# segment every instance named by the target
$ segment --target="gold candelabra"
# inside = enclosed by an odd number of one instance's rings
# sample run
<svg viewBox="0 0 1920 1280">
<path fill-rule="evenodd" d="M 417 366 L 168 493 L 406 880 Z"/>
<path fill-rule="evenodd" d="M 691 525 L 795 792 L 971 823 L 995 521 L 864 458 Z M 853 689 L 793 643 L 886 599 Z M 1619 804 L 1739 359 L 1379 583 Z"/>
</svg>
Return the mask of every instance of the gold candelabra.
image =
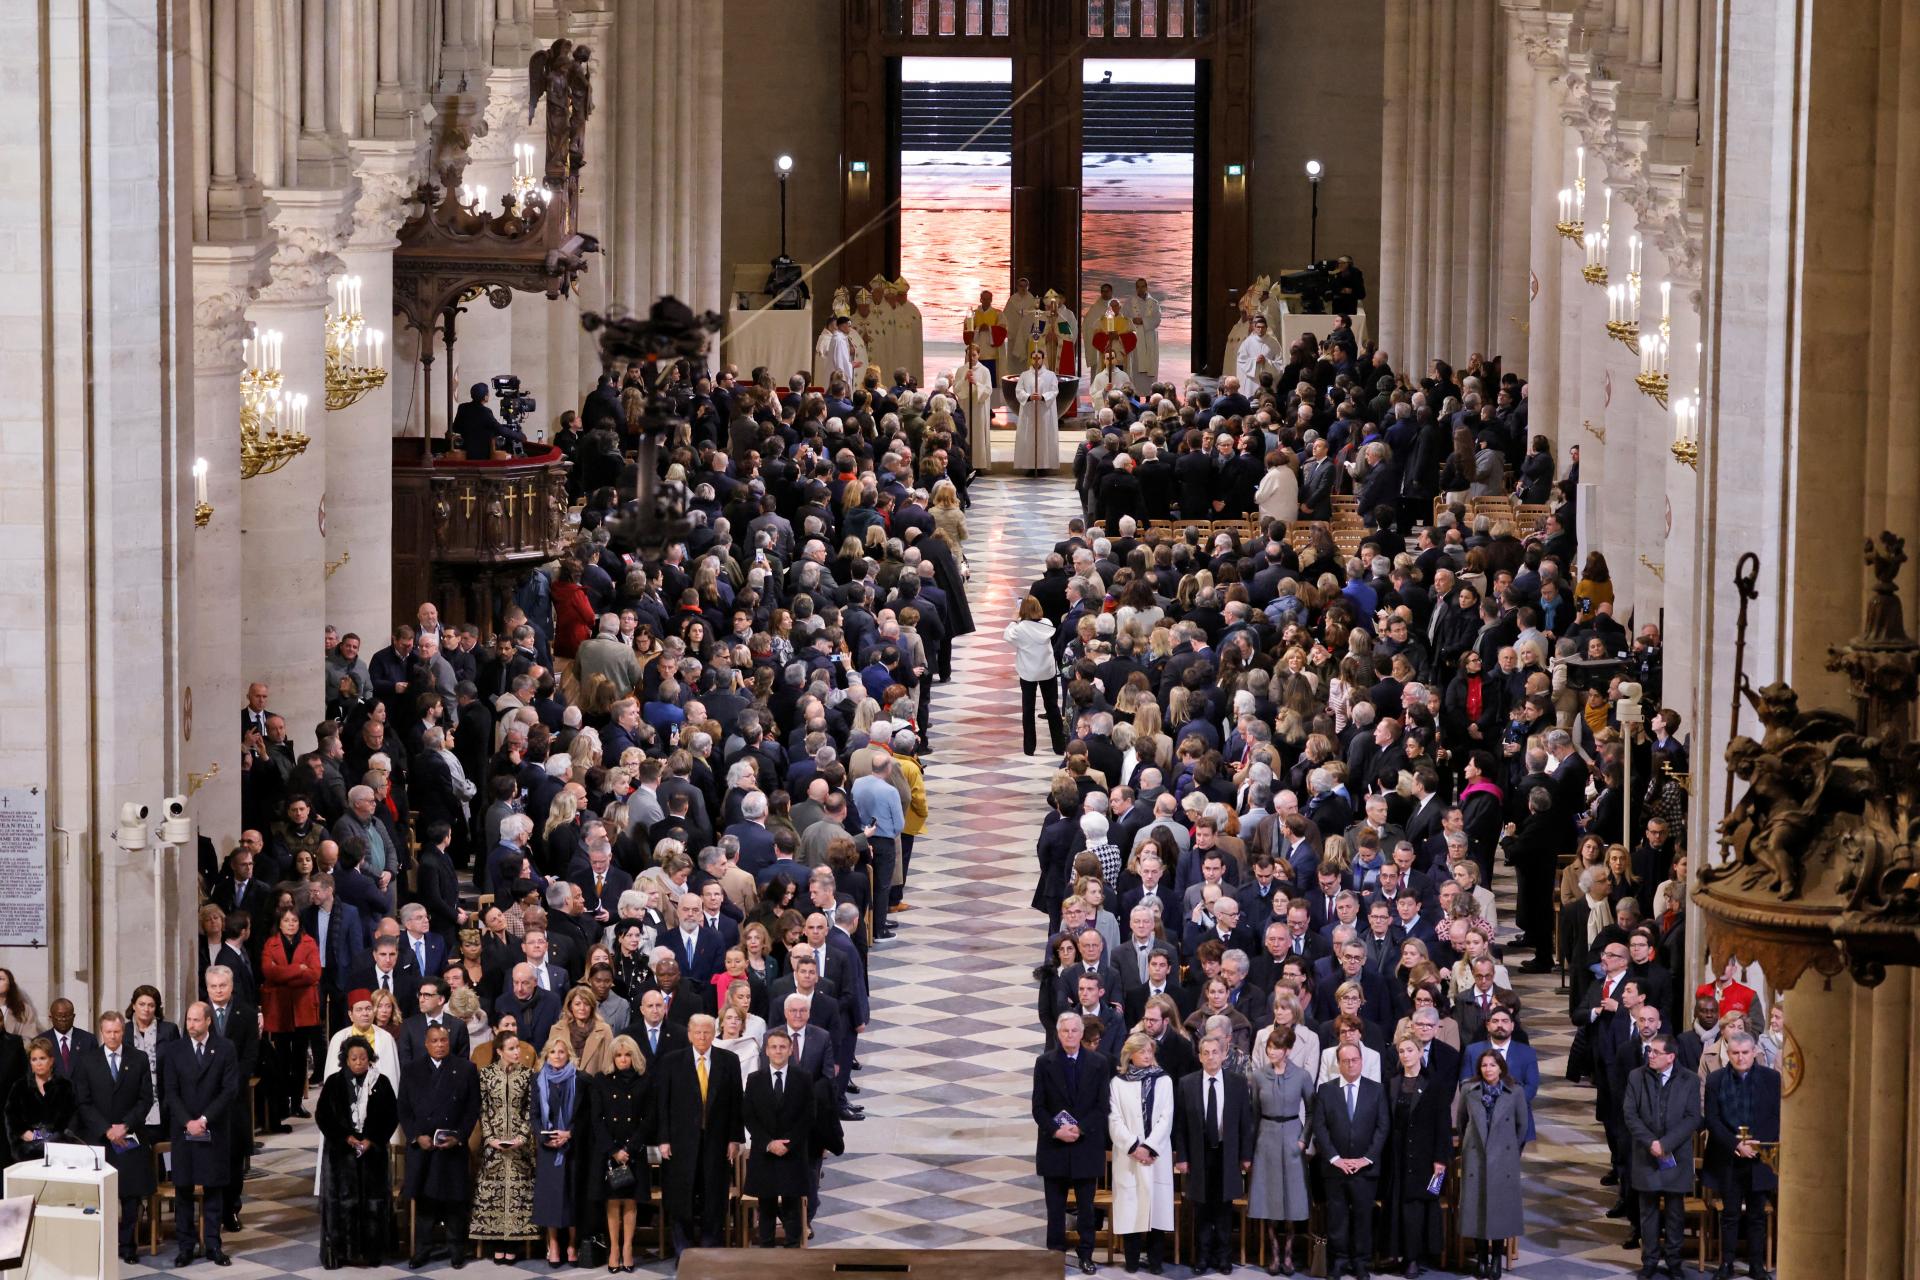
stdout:
<svg viewBox="0 0 1920 1280">
<path fill-rule="evenodd" d="M 287 394 L 284 389 L 281 362 L 283 334 L 269 330 L 244 340 L 245 367 L 241 375 L 241 473 L 244 479 L 275 472 L 304 452 L 311 439 L 304 431 L 307 398 L 304 393 Z"/>
<path fill-rule="evenodd" d="M 196 527 L 203 528 L 209 524 L 214 510 L 208 499 L 208 476 L 209 464 L 205 458 L 196 458 L 192 470 L 195 486 L 194 522 Z"/>
<path fill-rule="evenodd" d="M 1672 410 L 1675 421 L 1675 438 L 1670 450 L 1676 460 L 1685 465 L 1697 469 L 1699 457 L 1698 427 L 1699 411 L 1697 398 L 1681 397 L 1673 403 Z"/>
<path fill-rule="evenodd" d="M 1582 242 L 1585 232 L 1584 213 L 1585 183 L 1583 175 L 1577 177 L 1574 187 L 1559 191 L 1559 214 L 1555 227 L 1558 233 L 1577 244 Z M 1581 151 L 1583 169 L 1583 148 Z"/>
<path fill-rule="evenodd" d="M 384 365 L 384 332 L 366 327 L 361 311 L 361 279 L 356 276 L 341 276 L 332 282 L 333 299 L 325 320 L 325 408 L 329 411 L 343 410 L 386 381 L 388 373 Z"/>
</svg>

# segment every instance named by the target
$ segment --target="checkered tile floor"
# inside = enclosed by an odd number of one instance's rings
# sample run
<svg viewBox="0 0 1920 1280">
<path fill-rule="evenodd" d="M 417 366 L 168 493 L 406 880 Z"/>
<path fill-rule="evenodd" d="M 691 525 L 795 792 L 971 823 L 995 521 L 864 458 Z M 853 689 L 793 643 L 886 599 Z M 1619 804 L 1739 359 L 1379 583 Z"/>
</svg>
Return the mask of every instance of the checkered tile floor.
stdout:
<svg viewBox="0 0 1920 1280">
<path fill-rule="evenodd" d="M 874 1015 L 860 1051 L 866 1122 L 847 1125 L 848 1154 L 826 1165 L 816 1243 L 845 1247 L 1040 1246 L 1044 1236 L 1038 1184 L 1031 1174 L 1030 1068 L 1041 1043 L 1030 970 L 1039 957 L 1041 921 L 1030 909 L 1033 845 L 1052 762 L 1020 754 L 1018 686 L 1001 632 L 1076 506 L 1068 481 L 981 477 L 969 516 L 970 597 L 977 629 L 955 653 L 952 684 L 935 687 L 927 780 L 932 818 L 917 846 L 898 938 L 878 950 L 871 979 Z M 1527 1157 L 1529 1238 L 1522 1243 L 1516 1280 L 1568 1280 L 1624 1274 L 1639 1262 L 1618 1248 L 1625 1228 L 1602 1215 L 1611 1197 L 1596 1186 L 1606 1155 L 1592 1116 L 1592 1094 L 1561 1079 L 1570 1032 L 1553 979 L 1520 977 L 1518 984 L 1547 1082 L 1540 1097 L 1539 1140 Z M 310 1193 L 314 1134 L 304 1122 L 292 1137 L 271 1138 L 247 1186 L 246 1230 L 228 1242 L 237 1264 L 218 1274 L 244 1280 L 323 1276 L 317 1257 L 317 1209 Z M 484 1277 L 546 1272 L 543 1262 L 508 1268 L 475 1263 L 465 1273 Z M 1504 872 L 1498 890 L 1504 917 L 1512 912 L 1513 884 Z M 361 1274 L 397 1277 L 411 1273 L 396 1265 Z"/>
</svg>

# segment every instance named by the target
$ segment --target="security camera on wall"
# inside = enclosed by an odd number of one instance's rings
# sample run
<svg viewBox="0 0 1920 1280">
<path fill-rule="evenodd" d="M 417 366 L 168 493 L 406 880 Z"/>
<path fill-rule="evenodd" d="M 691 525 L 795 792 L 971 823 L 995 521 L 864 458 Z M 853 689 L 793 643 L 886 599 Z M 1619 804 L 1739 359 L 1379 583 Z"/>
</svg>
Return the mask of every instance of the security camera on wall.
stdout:
<svg viewBox="0 0 1920 1280">
<path fill-rule="evenodd" d="M 178 846 L 192 843 L 194 838 L 193 822 L 187 815 L 187 804 L 185 796 L 168 796 L 163 802 L 163 818 L 161 828 L 161 838 L 165 843 Z"/>
<path fill-rule="evenodd" d="M 117 846 L 131 852 L 148 848 L 150 837 L 147 825 L 150 810 L 147 805 L 136 802 L 126 802 L 120 806 L 119 821 L 114 838 Z"/>
</svg>

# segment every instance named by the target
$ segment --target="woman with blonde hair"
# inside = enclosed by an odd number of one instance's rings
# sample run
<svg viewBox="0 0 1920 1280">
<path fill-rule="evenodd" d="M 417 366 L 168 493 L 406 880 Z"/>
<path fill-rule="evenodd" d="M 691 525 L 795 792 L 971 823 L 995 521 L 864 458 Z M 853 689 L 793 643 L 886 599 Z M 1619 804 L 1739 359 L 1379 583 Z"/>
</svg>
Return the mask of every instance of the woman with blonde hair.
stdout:
<svg viewBox="0 0 1920 1280">
<path fill-rule="evenodd" d="M 964 544 L 968 536 L 965 514 L 961 507 L 956 487 L 949 480 L 943 479 L 934 485 L 931 494 L 931 504 L 930 514 L 937 531 L 942 532 L 956 548 Z"/>
<path fill-rule="evenodd" d="M 1128 1035 L 1117 1056 L 1118 1074 L 1110 1088 L 1108 1122 L 1113 1151 L 1112 1230 L 1122 1238 L 1127 1270 L 1132 1273 L 1139 1264 L 1144 1243 L 1148 1269 L 1157 1274 L 1163 1266 L 1165 1233 L 1173 1230 L 1175 1213 L 1172 1140 L 1175 1104 L 1173 1079 L 1158 1065 L 1155 1041 L 1142 1031 Z"/>
<path fill-rule="evenodd" d="M 1018 617 L 1006 627 L 1003 638 L 1014 651 L 1016 673 L 1021 686 L 1023 749 L 1025 755 L 1032 756 L 1037 751 L 1034 718 L 1036 695 L 1043 703 L 1053 754 L 1063 753 L 1066 744 L 1065 727 L 1061 717 L 1058 683 L 1058 667 L 1053 648 L 1054 627 L 1046 620 L 1044 608 L 1038 598 L 1030 594 L 1020 604 Z"/>
<path fill-rule="evenodd" d="M 594 1198 L 604 1198 L 609 1241 L 608 1272 L 633 1271 L 633 1240 L 637 1219 L 637 1204 L 649 1199 L 647 1146 L 653 1123 L 653 1085 L 646 1073 L 646 1061 L 634 1038 L 621 1034 L 610 1042 L 611 1069 L 592 1081 L 592 1122 L 586 1171 L 600 1180 Z"/>
<path fill-rule="evenodd" d="M 598 1003 L 591 988 L 578 984 L 568 990 L 562 1003 L 562 1017 L 548 1034 L 548 1051 L 556 1041 L 566 1040 L 570 1060 L 581 1073 L 598 1076 L 611 1069 L 613 1030 L 598 1013 Z"/>
<path fill-rule="evenodd" d="M 1562 871 L 1558 888 L 1557 907 L 1563 907 L 1579 900 L 1585 894 L 1580 886 L 1581 875 L 1587 868 L 1602 864 L 1605 858 L 1606 843 L 1598 834 L 1587 834 L 1582 837 L 1577 846 L 1575 859 Z"/>
<path fill-rule="evenodd" d="M 1304 1070 L 1310 1087 L 1318 1082 L 1321 1055 L 1319 1034 L 1305 1021 L 1305 1005 L 1299 993 L 1287 984 L 1276 985 L 1271 1000 L 1272 1021 L 1256 1035 L 1252 1056 L 1256 1063 L 1267 1062 L 1266 1043 L 1277 1029 L 1292 1029 L 1293 1045 L 1288 1054 L 1294 1065 Z"/>
</svg>

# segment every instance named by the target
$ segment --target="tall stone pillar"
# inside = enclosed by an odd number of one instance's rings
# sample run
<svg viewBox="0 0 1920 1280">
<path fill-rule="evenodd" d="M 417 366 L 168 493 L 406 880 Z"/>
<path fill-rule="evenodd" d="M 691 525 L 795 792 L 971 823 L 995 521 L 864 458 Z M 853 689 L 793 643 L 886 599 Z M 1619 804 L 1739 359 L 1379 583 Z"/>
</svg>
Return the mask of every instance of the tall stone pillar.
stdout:
<svg viewBox="0 0 1920 1280">
<path fill-rule="evenodd" d="M 522 307 L 543 308 L 546 301 L 537 295 L 517 294 L 509 309 L 494 308 L 483 297 L 465 305 L 458 319 L 457 338 L 453 359 L 460 390 L 455 400 L 465 401 L 467 386 L 506 374 L 518 374 L 543 406 L 548 401 L 536 362 L 540 355 L 514 348 L 512 314 Z M 487 187 L 487 208 L 500 214 L 502 198 L 511 191 L 514 174 L 513 146 L 526 138 L 527 71 L 523 65 L 518 72 L 496 69 L 487 76 L 481 124 L 469 149 L 464 181 L 470 186 Z"/>
<path fill-rule="evenodd" d="M 1537 204 L 1533 180 L 1533 101 L 1537 86 L 1528 51 L 1539 41 L 1545 29 L 1536 0 L 1503 0 L 1498 55 L 1505 59 L 1501 101 L 1495 104 L 1495 126 L 1501 130 L 1494 236 L 1494 281 L 1491 293 L 1491 349 L 1502 354 L 1506 367 L 1523 372 L 1530 371 L 1531 332 L 1528 318 L 1529 272 L 1534 222 L 1546 217 L 1553 204 Z"/>
<path fill-rule="evenodd" d="M 552 404 L 575 403 L 593 386 L 602 369 L 595 343 L 582 340 L 577 316 L 586 311 L 605 312 L 609 297 L 608 263 L 604 252 L 577 281 L 574 296 L 556 303 L 548 320 L 553 329 L 565 331 L 565 342 L 574 352 L 574 378 L 567 397 L 558 385 Z M 609 125 L 612 113 L 602 109 L 588 117 L 585 164 L 580 173 L 577 227 L 604 240 L 610 223 L 609 195 L 615 179 L 614 150 Z M 569 16 L 566 31 L 575 44 L 591 47 L 604 82 L 616 36 L 615 13 L 611 10 L 578 8 Z M 717 171 L 717 162 L 710 157 L 687 156 L 696 168 L 704 161 Z M 686 222 L 684 230 L 690 234 L 694 221 L 713 221 L 702 214 Z M 632 7 L 628 7 L 628 20 L 636 20 Z M 688 73 L 697 74 L 695 67 L 687 66 Z M 718 210 L 717 200 L 709 209 Z M 689 53 L 696 42 L 688 42 Z"/>
<path fill-rule="evenodd" d="M 328 427 L 324 404 L 324 318 L 328 280 L 343 269 L 338 253 L 351 231 L 351 191 L 284 188 L 270 191 L 271 223 L 278 237 L 270 278 L 248 315 L 260 331 L 277 330 L 283 335 L 283 391 L 307 395 L 308 449 L 278 471 L 243 481 L 241 509 L 244 553 L 241 571 L 242 677 L 270 684 L 272 708 L 286 716 L 296 751 L 312 748 L 314 728 L 324 715 L 323 634 L 327 620 L 325 575 Z"/>
<path fill-rule="evenodd" d="M 361 279 L 362 313 L 366 326 L 386 334 L 388 379 L 348 407 L 326 414 L 327 527 L 325 534 L 325 596 L 328 623 L 360 635 L 367 654 L 381 645 L 391 628 L 392 556 L 392 493 L 389 468 L 395 397 L 410 391 L 410 368 L 397 362 L 392 349 L 395 326 L 392 304 L 394 232 L 412 208 L 410 197 L 419 177 L 415 168 L 417 149 L 411 142 L 357 141 L 352 145 L 360 193 L 352 208 L 352 233 L 341 255 L 345 272 Z"/>
<path fill-rule="evenodd" d="M 1563 260 L 1572 250 L 1545 211 L 1557 209 L 1558 190 L 1571 186 L 1572 176 L 1565 155 L 1565 128 L 1560 119 L 1558 75 L 1563 71 L 1570 21 L 1566 14 L 1546 14 L 1542 34 L 1529 40 L 1528 56 L 1532 74 L 1531 115 L 1531 209 L 1538 211 L 1530 221 L 1528 382 L 1529 420 L 1536 430 L 1552 439 L 1562 460 L 1569 445 L 1578 443 L 1578 433 L 1562 420 L 1559 383 L 1562 276 Z"/>
<path fill-rule="evenodd" d="M 203 244 L 194 246 L 194 358 L 192 455 L 207 461 L 208 500 L 214 511 L 206 526 L 194 529 L 189 537 L 194 573 L 194 599 L 183 615 L 186 687 L 195 711 L 182 725 L 189 772 L 218 774 L 189 800 L 197 829 L 223 851 L 236 843 L 241 830 L 241 743 L 233 722 L 245 693 L 240 626 L 242 491 L 239 430 L 242 341 L 248 330 L 246 312 L 257 291 L 268 279 L 271 241 L 234 244 Z"/>
</svg>

